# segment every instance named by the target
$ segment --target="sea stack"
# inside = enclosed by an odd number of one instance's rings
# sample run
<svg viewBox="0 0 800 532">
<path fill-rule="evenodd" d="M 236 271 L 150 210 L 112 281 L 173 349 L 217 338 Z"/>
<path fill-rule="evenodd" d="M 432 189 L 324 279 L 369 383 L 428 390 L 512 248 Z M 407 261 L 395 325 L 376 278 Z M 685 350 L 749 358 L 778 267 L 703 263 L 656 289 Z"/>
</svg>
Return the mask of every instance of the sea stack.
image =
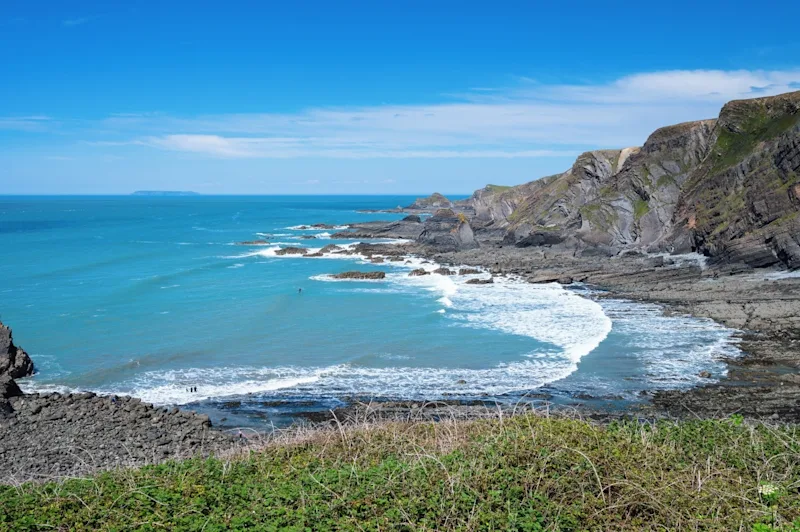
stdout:
<svg viewBox="0 0 800 532">
<path fill-rule="evenodd" d="M 34 372 L 34 365 L 28 354 L 21 348 L 14 345 L 12 335 L 12 330 L 0 321 L 0 377 L 5 376 L 15 379 L 31 376 Z"/>
</svg>

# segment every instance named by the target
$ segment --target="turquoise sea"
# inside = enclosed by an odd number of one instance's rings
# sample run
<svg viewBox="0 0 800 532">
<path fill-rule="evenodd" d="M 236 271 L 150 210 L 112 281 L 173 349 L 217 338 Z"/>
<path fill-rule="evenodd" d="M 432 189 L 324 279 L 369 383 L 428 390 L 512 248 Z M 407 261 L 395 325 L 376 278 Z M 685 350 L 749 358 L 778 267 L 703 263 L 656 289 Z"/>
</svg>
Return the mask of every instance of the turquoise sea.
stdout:
<svg viewBox="0 0 800 532">
<path fill-rule="evenodd" d="M 352 242 L 328 240 L 332 230 L 302 230 L 299 225 L 318 223 L 340 224 L 375 219 L 397 219 L 400 215 L 358 213 L 359 209 L 379 209 L 409 204 L 414 197 L 379 196 L 163 197 L 0 197 L 0 240 L 5 258 L 0 263 L 0 319 L 13 328 L 15 341 L 31 354 L 39 373 L 22 383 L 27 390 L 82 390 L 133 395 L 158 404 L 194 405 L 231 424 L 266 425 L 286 415 L 287 408 L 329 408 L 348 398 L 439 399 L 444 398 L 518 400 L 528 392 L 544 389 L 567 402 L 586 395 L 636 402 L 642 389 L 694 386 L 701 381 L 697 373 L 706 369 L 719 378 L 726 369 L 720 358 L 737 355 L 733 332 L 707 320 L 664 316 L 658 307 L 615 300 L 592 301 L 585 286 L 529 285 L 512 279 L 500 279 L 493 285 L 466 285 L 464 277 L 406 275 L 422 261 L 367 265 L 357 257 L 300 258 L 274 255 L 275 249 L 291 245 L 313 248 Z M 325 275 L 354 269 L 384 270 L 385 281 L 329 281 Z M 269 239 L 269 247 L 236 246 L 237 241 Z"/>
</svg>

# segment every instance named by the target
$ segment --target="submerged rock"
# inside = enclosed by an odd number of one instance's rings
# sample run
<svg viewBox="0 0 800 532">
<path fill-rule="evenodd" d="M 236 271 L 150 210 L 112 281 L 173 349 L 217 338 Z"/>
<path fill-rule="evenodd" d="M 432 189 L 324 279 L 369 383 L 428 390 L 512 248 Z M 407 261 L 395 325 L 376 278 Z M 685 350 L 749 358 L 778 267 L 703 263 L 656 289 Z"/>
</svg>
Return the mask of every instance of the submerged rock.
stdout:
<svg viewBox="0 0 800 532">
<path fill-rule="evenodd" d="M 489 277 L 491 278 L 485 279 L 477 278 L 466 280 L 466 284 L 476 285 L 493 284 L 494 282 L 493 278 Z"/>
<path fill-rule="evenodd" d="M 21 348 L 14 345 L 12 335 L 12 330 L 0 322 L 0 376 L 7 375 L 13 379 L 22 378 L 30 376 L 34 373 L 34 364 L 26 352 Z"/>
<path fill-rule="evenodd" d="M 270 245 L 270 242 L 262 239 L 263 240 L 257 240 L 247 241 L 237 242 L 236 245 L 247 246 L 263 246 Z"/>
<path fill-rule="evenodd" d="M 339 251 L 341 251 L 343 248 L 334 244 L 328 244 L 320 249 L 320 253 L 329 253 Z"/>
<path fill-rule="evenodd" d="M 336 279 L 352 279 L 356 280 L 360 279 L 365 280 L 380 280 L 385 279 L 386 274 L 382 271 L 360 272 L 362 271 L 349 271 L 336 274 L 330 274 L 330 277 Z"/>
<path fill-rule="evenodd" d="M 447 276 L 454 275 L 454 272 L 448 268 L 445 267 L 441 267 L 433 271 L 434 274 L 445 275 Z"/>
</svg>

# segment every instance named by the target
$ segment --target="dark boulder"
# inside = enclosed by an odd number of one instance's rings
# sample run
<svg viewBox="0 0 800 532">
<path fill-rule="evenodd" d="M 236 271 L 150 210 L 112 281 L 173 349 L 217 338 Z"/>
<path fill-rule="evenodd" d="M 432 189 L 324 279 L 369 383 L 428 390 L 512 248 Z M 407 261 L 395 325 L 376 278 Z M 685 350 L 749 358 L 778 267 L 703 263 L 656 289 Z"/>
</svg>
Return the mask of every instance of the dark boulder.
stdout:
<svg viewBox="0 0 800 532">
<path fill-rule="evenodd" d="M 0 376 L 0 399 L 9 399 L 13 397 L 18 397 L 23 395 L 23 393 L 19 387 L 13 379 L 10 376 L 6 375 L 4 376 Z"/>
<path fill-rule="evenodd" d="M 476 278 L 467 280 L 465 284 L 478 285 L 489 284 L 493 284 L 494 282 L 493 278 L 489 277 L 491 278 L 486 279 Z"/>
<path fill-rule="evenodd" d="M 402 222 L 421 223 L 421 217 L 418 215 L 408 215 L 401 220 Z"/>
<path fill-rule="evenodd" d="M 412 270 L 409 274 L 409 276 L 421 276 L 428 275 L 431 273 L 422 268 Z"/>
<path fill-rule="evenodd" d="M 471 268 L 463 268 L 459 269 L 458 275 L 465 275 L 480 274 L 481 272 L 480 270 Z"/>
<path fill-rule="evenodd" d="M 447 276 L 454 275 L 454 272 L 448 268 L 445 267 L 441 267 L 433 271 L 434 274 L 445 275 Z"/>
</svg>

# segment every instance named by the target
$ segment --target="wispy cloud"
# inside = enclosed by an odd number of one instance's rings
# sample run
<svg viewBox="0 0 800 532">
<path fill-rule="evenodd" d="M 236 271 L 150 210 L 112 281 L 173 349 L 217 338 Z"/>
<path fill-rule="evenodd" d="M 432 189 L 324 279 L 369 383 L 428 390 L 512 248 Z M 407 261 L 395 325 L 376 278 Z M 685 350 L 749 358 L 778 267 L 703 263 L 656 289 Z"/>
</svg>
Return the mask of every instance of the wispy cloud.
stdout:
<svg viewBox="0 0 800 532">
<path fill-rule="evenodd" d="M 134 146 L 218 158 L 299 158 L 318 157 L 348 159 L 385 158 L 520 158 L 572 156 L 585 149 L 639 145 L 658 127 L 685 121 L 714 117 L 728 100 L 769 95 L 794 90 L 800 85 L 800 69 L 776 71 L 726 71 L 716 70 L 670 71 L 634 74 L 600 84 L 546 84 L 521 77 L 513 87 L 489 90 L 479 87 L 438 104 L 420 105 L 392 105 L 313 108 L 292 114 L 270 113 L 232 114 L 178 117 L 160 113 L 119 114 L 83 125 L 82 135 L 94 135 L 93 142 L 99 147 Z"/>
<path fill-rule="evenodd" d="M 41 115 L 34 115 L 32 116 L 22 116 L 0 117 L 0 130 L 9 130 L 33 132 L 41 132 L 48 131 L 54 123 L 51 117 Z"/>
<path fill-rule="evenodd" d="M 97 18 L 97 16 L 86 16 L 84 17 L 76 17 L 62 20 L 62 26 L 67 27 L 73 27 L 85 24 Z"/>
</svg>

